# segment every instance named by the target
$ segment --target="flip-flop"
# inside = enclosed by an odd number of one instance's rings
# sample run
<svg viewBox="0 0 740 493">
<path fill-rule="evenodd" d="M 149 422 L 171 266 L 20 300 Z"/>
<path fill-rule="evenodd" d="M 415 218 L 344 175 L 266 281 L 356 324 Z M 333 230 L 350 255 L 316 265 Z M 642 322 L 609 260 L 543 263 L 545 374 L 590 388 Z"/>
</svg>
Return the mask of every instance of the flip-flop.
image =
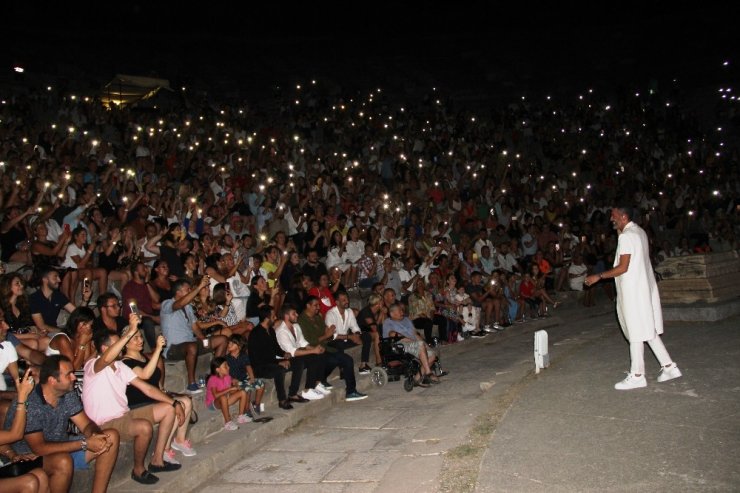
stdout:
<svg viewBox="0 0 740 493">
<path fill-rule="evenodd" d="M 421 381 L 414 380 L 414 386 L 417 387 L 427 388 L 431 386 L 429 383 L 425 383 L 423 380 Z"/>
</svg>

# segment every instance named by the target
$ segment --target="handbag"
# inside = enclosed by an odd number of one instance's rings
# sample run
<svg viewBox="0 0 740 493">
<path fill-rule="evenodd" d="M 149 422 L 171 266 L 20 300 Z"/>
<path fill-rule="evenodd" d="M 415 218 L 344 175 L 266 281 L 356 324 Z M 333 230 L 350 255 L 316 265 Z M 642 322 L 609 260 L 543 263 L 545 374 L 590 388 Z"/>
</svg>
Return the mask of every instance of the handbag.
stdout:
<svg viewBox="0 0 740 493">
<path fill-rule="evenodd" d="M 34 469 L 43 467 L 43 458 L 40 456 L 32 460 L 19 461 L 10 463 L 1 467 L 0 468 L 0 478 L 12 478 L 21 476 L 28 473 Z"/>
</svg>

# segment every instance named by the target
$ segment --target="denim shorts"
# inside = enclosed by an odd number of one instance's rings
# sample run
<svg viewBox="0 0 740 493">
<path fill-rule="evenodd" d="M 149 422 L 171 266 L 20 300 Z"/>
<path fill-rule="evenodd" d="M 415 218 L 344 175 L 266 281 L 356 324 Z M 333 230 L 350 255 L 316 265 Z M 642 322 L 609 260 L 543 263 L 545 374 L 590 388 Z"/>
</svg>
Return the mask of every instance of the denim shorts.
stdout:
<svg viewBox="0 0 740 493">
<path fill-rule="evenodd" d="M 71 456 L 73 460 L 74 470 L 85 470 L 89 469 L 89 465 L 85 458 L 86 453 L 82 450 L 77 451 L 73 452 L 72 451 Z"/>
</svg>

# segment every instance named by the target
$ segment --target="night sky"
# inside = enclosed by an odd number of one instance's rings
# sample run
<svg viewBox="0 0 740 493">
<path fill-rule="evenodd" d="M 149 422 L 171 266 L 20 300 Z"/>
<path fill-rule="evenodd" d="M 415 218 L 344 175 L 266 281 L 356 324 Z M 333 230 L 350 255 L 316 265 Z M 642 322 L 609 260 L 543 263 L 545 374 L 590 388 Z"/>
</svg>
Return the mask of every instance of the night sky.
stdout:
<svg viewBox="0 0 740 493">
<path fill-rule="evenodd" d="M 23 65 L 29 73 L 56 74 L 71 78 L 75 73 L 93 81 L 103 81 L 118 73 L 159 76 L 180 83 L 238 87 L 250 92 L 311 77 L 325 77 L 349 86 L 385 84 L 407 92 L 432 83 L 451 93 L 480 93 L 513 94 L 530 91 L 578 91 L 585 85 L 638 86 L 657 80 L 680 78 L 685 85 L 702 86 L 731 78 L 737 73 L 733 64 L 722 72 L 719 68 L 724 60 L 732 60 L 737 51 L 735 31 L 738 19 L 736 9 L 726 5 L 682 6 L 675 2 L 612 3 L 608 6 L 573 3 L 545 7 L 533 2 L 450 3 L 432 7 L 424 3 L 403 4 L 376 2 L 312 2 L 298 6 L 273 2 L 267 4 L 202 2 L 192 5 L 143 2 L 54 3 L 43 7 L 13 1 L 4 6 L 6 48 L 2 53 L 3 71 L 10 71 L 14 64 Z"/>
</svg>

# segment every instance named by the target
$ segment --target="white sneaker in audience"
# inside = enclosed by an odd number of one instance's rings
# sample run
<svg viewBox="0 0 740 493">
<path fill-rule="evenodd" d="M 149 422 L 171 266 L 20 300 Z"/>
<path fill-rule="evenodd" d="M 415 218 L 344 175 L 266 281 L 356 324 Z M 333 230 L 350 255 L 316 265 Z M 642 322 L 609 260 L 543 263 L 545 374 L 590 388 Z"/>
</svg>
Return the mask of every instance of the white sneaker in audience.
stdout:
<svg viewBox="0 0 740 493">
<path fill-rule="evenodd" d="M 314 389 L 316 391 L 324 395 L 329 395 L 332 391 L 326 387 L 321 383 L 318 383 Z"/>
<path fill-rule="evenodd" d="M 319 392 L 314 389 L 310 389 L 303 391 L 301 394 L 302 397 L 309 400 L 316 400 L 323 399 L 325 395 Z"/>
</svg>

